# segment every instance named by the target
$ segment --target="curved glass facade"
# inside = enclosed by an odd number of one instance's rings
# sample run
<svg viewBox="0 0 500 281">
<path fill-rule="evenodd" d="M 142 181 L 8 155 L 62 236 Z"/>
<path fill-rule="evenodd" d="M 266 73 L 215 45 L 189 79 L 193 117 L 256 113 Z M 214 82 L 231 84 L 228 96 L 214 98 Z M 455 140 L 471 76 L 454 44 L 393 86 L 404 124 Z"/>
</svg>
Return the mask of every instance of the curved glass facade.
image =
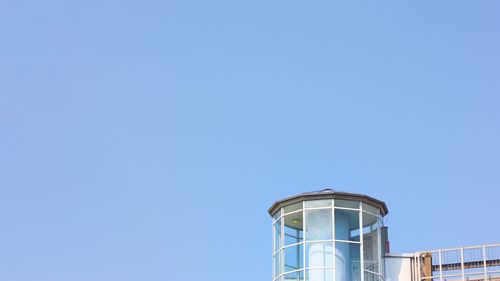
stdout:
<svg viewBox="0 0 500 281">
<path fill-rule="evenodd" d="M 333 199 L 324 200 L 308 200 L 282 207 L 273 214 L 273 281 L 382 281 L 383 269 L 382 249 L 380 232 L 381 222 L 381 217 L 379 209 L 363 202 Z"/>
</svg>

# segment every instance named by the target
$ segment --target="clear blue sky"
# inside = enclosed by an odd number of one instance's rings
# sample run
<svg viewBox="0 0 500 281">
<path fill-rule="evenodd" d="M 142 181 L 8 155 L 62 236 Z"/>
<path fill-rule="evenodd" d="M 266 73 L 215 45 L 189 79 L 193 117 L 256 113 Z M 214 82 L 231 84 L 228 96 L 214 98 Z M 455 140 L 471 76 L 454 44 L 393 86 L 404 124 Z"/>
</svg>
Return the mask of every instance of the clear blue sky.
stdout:
<svg viewBox="0 0 500 281">
<path fill-rule="evenodd" d="M 48 1 L 3 1 L 0 5 L 0 281 L 216 280 L 271 281 L 271 224 L 266 211 L 275 200 L 292 194 L 329 187 L 367 194 L 386 201 L 390 210 L 388 221 L 393 251 L 404 252 L 445 247 L 500 242 L 500 15 L 500 1 L 309 1 Z"/>
</svg>

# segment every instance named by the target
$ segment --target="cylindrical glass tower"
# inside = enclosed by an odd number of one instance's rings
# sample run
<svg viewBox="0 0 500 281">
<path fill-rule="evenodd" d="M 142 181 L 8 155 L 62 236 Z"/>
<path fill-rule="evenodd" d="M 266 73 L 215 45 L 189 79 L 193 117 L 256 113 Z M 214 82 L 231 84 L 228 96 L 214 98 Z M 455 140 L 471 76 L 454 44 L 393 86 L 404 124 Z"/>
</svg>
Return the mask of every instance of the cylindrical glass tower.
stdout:
<svg viewBox="0 0 500 281">
<path fill-rule="evenodd" d="M 273 281 L 382 281 L 384 272 L 383 253 L 381 238 L 381 218 L 388 213 L 385 203 L 365 195 L 340 192 L 326 189 L 321 191 L 300 194 L 275 202 L 269 210 L 273 224 Z"/>
</svg>

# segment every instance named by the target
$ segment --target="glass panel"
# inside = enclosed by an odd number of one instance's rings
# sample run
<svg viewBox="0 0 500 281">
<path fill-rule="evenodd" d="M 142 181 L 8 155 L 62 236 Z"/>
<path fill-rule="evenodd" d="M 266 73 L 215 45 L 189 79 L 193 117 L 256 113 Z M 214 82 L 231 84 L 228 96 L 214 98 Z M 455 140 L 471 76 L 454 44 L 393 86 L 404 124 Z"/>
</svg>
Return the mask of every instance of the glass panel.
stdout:
<svg viewBox="0 0 500 281">
<path fill-rule="evenodd" d="M 338 240 L 355 241 L 359 241 L 359 211 L 349 210 L 335 209 L 335 239 Z"/>
<path fill-rule="evenodd" d="M 284 276 L 284 280 L 287 281 L 303 281 L 304 279 L 304 271 L 302 270 L 299 271 L 285 274 Z"/>
<path fill-rule="evenodd" d="M 331 268 L 328 268 L 324 269 L 313 269 L 307 270 L 306 275 L 307 276 L 306 280 L 309 281 L 333 281 L 333 269 Z"/>
<path fill-rule="evenodd" d="M 360 208 L 360 202 L 356 201 L 345 200 L 341 200 L 335 199 L 334 201 L 335 207 L 351 208 L 358 209 Z"/>
<path fill-rule="evenodd" d="M 321 240 L 329 240 L 333 239 L 332 232 L 332 209 L 321 209 L 319 210 L 313 210 L 305 211 L 306 221 L 306 241 Z"/>
<path fill-rule="evenodd" d="M 275 222 L 281 215 L 281 209 L 279 209 L 273 216 L 273 222 Z"/>
<path fill-rule="evenodd" d="M 486 252 L 486 256 L 487 260 L 500 260 L 500 246 L 489 246 L 485 248 Z M 500 265 L 497 263 L 493 263 L 489 265 L 486 267 L 488 274 L 490 280 L 494 280 L 496 278 L 500 278 Z"/>
<path fill-rule="evenodd" d="M 306 243 L 306 267 L 311 268 L 326 267 L 330 266 L 331 268 L 333 265 L 333 242 L 318 242 L 316 243 Z"/>
<path fill-rule="evenodd" d="M 484 273 L 480 273 L 480 274 L 478 273 L 470 275 L 467 275 L 467 273 L 465 273 L 465 280 L 463 281 L 467 280 L 474 281 L 483 281 L 484 279 Z"/>
<path fill-rule="evenodd" d="M 284 234 L 285 246 L 297 243 L 302 242 L 303 238 L 303 212 L 302 211 L 295 213 L 283 216 L 284 222 L 284 229 L 285 233 Z"/>
<path fill-rule="evenodd" d="M 487 266 L 487 271 L 489 275 L 489 273 L 493 273 L 495 272 L 500 273 L 500 265 L 495 265 L 497 266 Z M 497 279 L 496 281 L 498 281 Z"/>
<path fill-rule="evenodd" d="M 382 281 L 382 280 L 381 276 L 368 272 L 365 271 L 364 274 L 364 280 L 367 281 Z"/>
<path fill-rule="evenodd" d="M 500 246 L 489 246 L 485 248 L 486 252 L 486 258 L 489 260 L 493 260 L 500 259 Z"/>
<path fill-rule="evenodd" d="M 371 213 L 378 216 L 379 212 L 378 208 L 375 207 L 365 203 L 362 203 L 362 206 L 363 210 Z"/>
<path fill-rule="evenodd" d="M 303 263 L 304 259 L 303 252 L 303 244 L 299 244 L 294 246 L 288 247 L 284 249 L 285 261 L 285 272 L 293 271 L 299 269 L 303 268 Z"/>
<path fill-rule="evenodd" d="M 443 276 L 443 281 L 465 281 L 462 278 L 461 273 L 456 276 L 444 277 Z M 479 280 L 474 280 L 477 281 L 481 281 Z M 439 278 L 438 280 L 440 280 Z M 366 274 L 365 275 L 366 277 Z"/>
<path fill-rule="evenodd" d="M 490 281 L 494 281 L 500 279 L 500 272 L 495 272 L 497 273 L 488 273 L 488 280 Z"/>
<path fill-rule="evenodd" d="M 461 254 L 460 250 L 448 250 L 446 251 L 442 251 L 441 256 L 442 254 L 442 264 L 457 264 L 459 265 L 455 268 L 456 267 L 450 267 L 449 270 L 443 270 L 443 275 L 461 275 L 461 265 L 460 267 L 461 261 Z"/>
<path fill-rule="evenodd" d="M 281 272 L 281 251 L 277 253 L 273 257 L 274 264 L 273 268 L 274 276 L 276 278 Z"/>
<path fill-rule="evenodd" d="M 380 259 L 381 261 L 380 253 L 381 245 L 379 245 L 379 238 L 378 240 L 379 231 L 378 218 L 370 214 L 363 212 L 363 241 L 364 263 L 364 269 L 378 273 L 380 273 Z"/>
<path fill-rule="evenodd" d="M 274 252 L 281 248 L 282 244 L 281 243 L 281 219 L 279 219 L 274 225 Z"/>
<path fill-rule="evenodd" d="M 350 239 L 351 237 L 350 241 L 360 241 L 360 229 L 354 229 L 350 231 Z"/>
<path fill-rule="evenodd" d="M 303 202 L 300 202 L 298 203 L 286 206 L 282 209 L 284 209 L 284 214 L 296 211 L 301 210 L 303 205 Z"/>
<path fill-rule="evenodd" d="M 330 199 L 326 200 L 319 200 L 305 201 L 305 208 L 312 208 L 327 207 L 331 207 L 332 205 L 332 200 Z"/>
<path fill-rule="evenodd" d="M 280 273 L 280 252 L 277 253 L 277 254 L 273 256 L 273 260 L 274 266 L 273 265 L 274 278 L 278 277 L 278 276 Z"/>
<path fill-rule="evenodd" d="M 466 274 L 479 273 L 483 273 L 483 268 L 484 264 L 483 257 L 483 249 L 481 248 L 471 248 L 469 249 L 464 249 L 463 254 L 464 259 L 464 263 L 471 265 L 470 267 L 464 269 L 465 273 Z"/>
<path fill-rule="evenodd" d="M 340 242 L 335 242 L 335 256 L 336 280 L 343 280 L 358 281 L 361 279 L 360 270 L 360 245 L 356 243 Z"/>
</svg>

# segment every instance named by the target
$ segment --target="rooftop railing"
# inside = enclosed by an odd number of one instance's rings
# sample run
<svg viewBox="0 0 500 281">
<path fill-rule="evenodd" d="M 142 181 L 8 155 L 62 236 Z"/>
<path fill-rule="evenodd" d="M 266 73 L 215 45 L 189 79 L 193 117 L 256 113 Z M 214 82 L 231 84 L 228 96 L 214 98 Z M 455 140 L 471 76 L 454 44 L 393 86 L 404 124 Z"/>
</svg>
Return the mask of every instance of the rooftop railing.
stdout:
<svg viewBox="0 0 500 281">
<path fill-rule="evenodd" d="M 488 245 L 443 249 L 429 251 L 419 252 L 415 254 L 415 263 L 417 280 L 424 281 L 483 281 L 500 281 L 500 244 Z"/>
</svg>

